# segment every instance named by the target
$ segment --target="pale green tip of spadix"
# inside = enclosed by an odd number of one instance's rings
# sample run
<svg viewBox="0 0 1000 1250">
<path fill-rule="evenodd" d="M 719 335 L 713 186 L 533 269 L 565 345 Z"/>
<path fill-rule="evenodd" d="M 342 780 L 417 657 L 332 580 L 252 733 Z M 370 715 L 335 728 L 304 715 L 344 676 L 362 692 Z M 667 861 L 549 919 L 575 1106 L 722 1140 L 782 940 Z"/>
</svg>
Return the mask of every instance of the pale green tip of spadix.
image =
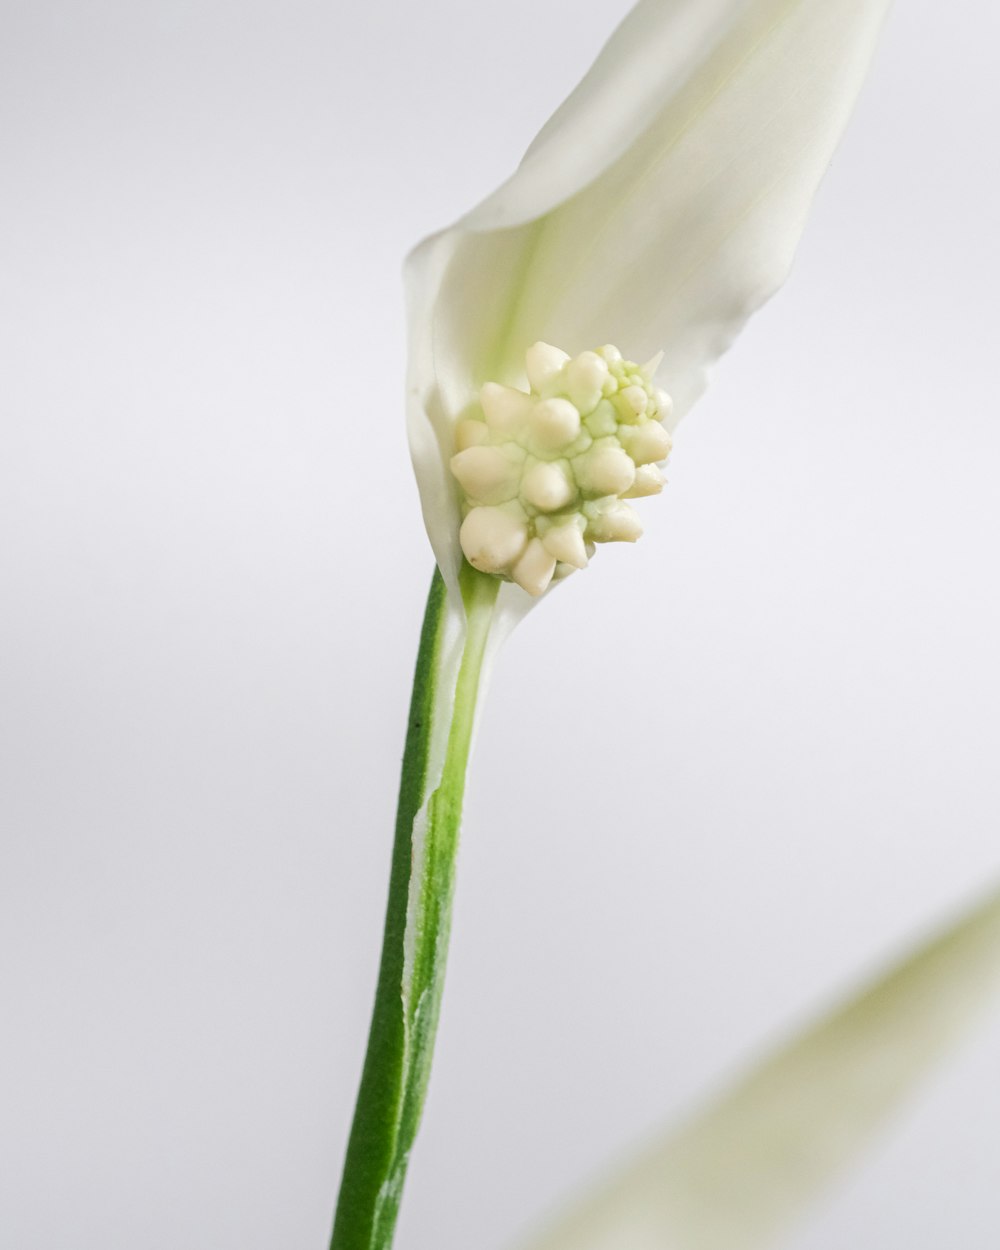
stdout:
<svg viewBox="0 0 1000 1250">
<path fill-rule="evenodd" d="M 639 517 L 624 500 L 660 493 L 665 481 L 658 465 L 668 457 L 672 439 L 662 423 L 672 410 L 669 396 L 651 381 L 662 354 L 643 367 L 622 359 L 620 352 L 610 345 L 572 357 L 551 345 L 538 342 L 525 354 L 529 392 L 489 382 L 481 388 L 479 411 L 458 423 L 451 469 L 463 492 L 463 522 L 459 536 L 466 559 L 478 570 L 514 581 L 531 595 L 540 596 L 553 581 L 586 566 L 597 542 L 636 541 L 643 534 Z"/>
</svg>

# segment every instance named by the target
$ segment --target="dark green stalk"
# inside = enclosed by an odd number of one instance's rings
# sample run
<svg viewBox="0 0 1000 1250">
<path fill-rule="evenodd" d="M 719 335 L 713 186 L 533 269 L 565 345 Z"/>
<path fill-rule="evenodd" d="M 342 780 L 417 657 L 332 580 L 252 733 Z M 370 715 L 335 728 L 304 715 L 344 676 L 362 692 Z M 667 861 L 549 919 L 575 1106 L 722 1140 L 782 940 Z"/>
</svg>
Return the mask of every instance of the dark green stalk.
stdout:
<svg viewBox="0 0 1000 1250">
<path fill-rule="evenodd" d="M 446 591 L 439 572 L 434 573 L 422 628 L 403 761 L 381 962 L 365 1060 L 345 1162 L 330 1250 L 388 1250 L 392 1242 L 409 1155 L 419 1124 L 429 1076 L 445 969 L 462 803 L 482 664 L 499 582 L 464 566 L 462 584 L 468 627 L 454 691 L 444 641 L 447 614 Z M 447 726 L 446 754 L 438 785 L 428 794 L 431 742 Z M 422 841 L 414 836 L 422 810 L 426 813 Z"/>
</svg>

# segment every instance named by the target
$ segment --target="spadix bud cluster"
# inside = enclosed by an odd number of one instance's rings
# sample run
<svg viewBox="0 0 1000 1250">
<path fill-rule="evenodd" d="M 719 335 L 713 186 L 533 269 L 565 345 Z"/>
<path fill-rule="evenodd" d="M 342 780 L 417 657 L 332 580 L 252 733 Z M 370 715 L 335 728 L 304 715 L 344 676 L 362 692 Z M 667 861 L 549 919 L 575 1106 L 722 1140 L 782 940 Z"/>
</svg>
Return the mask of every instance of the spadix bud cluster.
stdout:
<svg viewBox="0 0 1000 1250">
<path fill-rule="evenodd" d="M 476 569 L 515 581 L 531 595 L 541 595 L 551 582 L 587 565 L 596 543 L 638 540 L 643 530 L 638 516 L 625 500 L 660 493 L 665 480 L 658 466 L 669 454 L 672 439 L 662 423 L 672 410 L 669 396 L 651 383 L 659 358 L 642 367 L 624 360 L 616 348 L 608 346 L 573 357 L 541 341 L 528 350 L 526 364 L 530 393 L 490 382 L 480 390 L 481 411 L 458 422 L 455 454 L 449 464 L 463 491 L 463 522 L 459 536 L 465 557 Z"/>
</svg>

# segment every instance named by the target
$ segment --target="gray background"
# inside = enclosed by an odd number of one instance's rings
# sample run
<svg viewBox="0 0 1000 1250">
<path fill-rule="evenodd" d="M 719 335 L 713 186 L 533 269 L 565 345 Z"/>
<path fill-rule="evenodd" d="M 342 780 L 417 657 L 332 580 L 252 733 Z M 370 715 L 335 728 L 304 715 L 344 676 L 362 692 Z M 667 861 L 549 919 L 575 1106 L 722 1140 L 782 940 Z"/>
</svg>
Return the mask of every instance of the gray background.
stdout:
<svg viewBox="0 0 1000 1250">
<path fill-rule="evenodd" d="M 403 439 L 400 260 L 408 246 L 491 190 L 583 70 L 627 4 L 536 0 L 370 4 L 7 2 L 3 5 L 2 396 L 0 546 L 3 771 L 0 1242 L 11 1250 L 270 1250 L 324 1246 L 373 989 L 408 684 L 430 563 Z M 745 335 L 680 433 L 665 496 L 646 505 L 647 537 L 635 549 L 606 550 L 516 632 L 495 675 L 472 774 L 450 974 L 435 1077 L 401 1223 L 400 1249 L 498 1250 L 607 1158 L 676 1114 L 754 1053 L 984 886 L 999 869 L 998 703 L 996 253 L 997 8 L 977 0 L 953 18 L 926 0 L 895 12 L 857 117 L 821 195 L 791 283 Z M 791 1244 L 799 1250 L 997 1246 L 997 1026 L 979 1036 Z"/>
</svg>

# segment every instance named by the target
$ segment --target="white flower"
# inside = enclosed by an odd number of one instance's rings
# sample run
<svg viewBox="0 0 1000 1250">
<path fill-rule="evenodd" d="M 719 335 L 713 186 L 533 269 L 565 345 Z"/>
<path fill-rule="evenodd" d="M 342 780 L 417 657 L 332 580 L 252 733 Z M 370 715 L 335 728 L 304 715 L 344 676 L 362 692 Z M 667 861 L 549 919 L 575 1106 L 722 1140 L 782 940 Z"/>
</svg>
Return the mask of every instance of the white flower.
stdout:
<svg viewBox="0 0 1000 1250">
<path fill-rule="evenodd" d="M 483 475 L 510 485 L 494 452 L 458 460 L 460 490 L 449 466 L 471 444 L 456 437 L 459 422 L 484 418 L 479 394 L 486 383 L 528 391 L 525 355 L 539 341 L 575 355 L 611 340 L 633 361 L 664 353 L 659 380 L 674 402 L 663 423 L 670 431 L 701 394 L 711 364 L 727 349 L 747 319 L 781 285 L 788 272 L 811 202 L 863 80 L 889 0 L 640 0 L 586 76 L 537 137 L 515 174 L 470 214 L 418 246 L 407 261 L 410 349 L 408 412 L 410 441 L 427 531 L 456 605 L 462 518 L 478 505 L 462 471 L 489 495 Z M 508 577 L 536 537 L 513 520 L 507 548 L 482 558 Z M 536 595 L 547 583 L 549 558 L 539 545 L 520 581 Z M 509 616 L 521 613 L 534 600 L 512 585 L 500 594 Z M 536 487 L 560 494 L 553 473 Z"/>
</svg>

